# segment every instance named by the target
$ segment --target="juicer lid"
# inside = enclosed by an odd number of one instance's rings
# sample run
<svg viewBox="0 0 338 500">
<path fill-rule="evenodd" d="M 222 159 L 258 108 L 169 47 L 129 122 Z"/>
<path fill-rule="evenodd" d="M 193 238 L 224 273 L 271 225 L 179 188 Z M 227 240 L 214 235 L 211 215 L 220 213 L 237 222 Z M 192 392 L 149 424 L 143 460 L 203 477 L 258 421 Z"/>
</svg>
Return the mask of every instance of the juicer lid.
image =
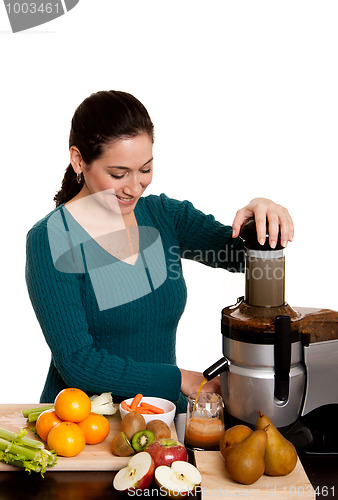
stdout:
<svg viewBox="0 0 338 500">
<path fill-rule="evenodd" d="M 244 297 L 239 297 L 236 304 L 227 307 L 222 310 L 221 327 L 222 335 L 230 339 L 248 343 L 259 344 L 274 344 L 275 340 L 275 326 L 277 316 L 290 316 L 291 342 L 295 342 L 301 340 L 301 324 L 300 320 L 304 317 L 301 313 L 293 309 L 289 304 L 285 303 L 281 306 L 275 307 L 261 307 L 253 306 L 245 302 Z"/>
</svg>

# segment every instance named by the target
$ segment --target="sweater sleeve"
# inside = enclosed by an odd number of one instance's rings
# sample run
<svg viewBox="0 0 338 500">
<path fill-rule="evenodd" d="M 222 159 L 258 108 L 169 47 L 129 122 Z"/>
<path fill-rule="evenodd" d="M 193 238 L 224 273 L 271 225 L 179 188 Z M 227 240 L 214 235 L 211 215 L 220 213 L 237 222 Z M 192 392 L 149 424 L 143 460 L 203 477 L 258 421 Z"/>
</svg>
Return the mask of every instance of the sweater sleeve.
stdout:
<svg viewBox="0 0 338 500">
<path fill-rule="evenodd" d="M 26 251 L 26 280 L 29 296 L 47 343 L 51 350 L 54 364 L 60 375 L 69 387 L 78 387 L 88 392 L 111 392 L 117 396 L 132 395 L 141 392 L 146 395 L 163 396 L 163 387 L 167 388 L 165 398 L 176 401 L 180 398 L 181 374 L 177 366 L 158 363 L 136 362 L 131 355 L 124 358 L 109 353 L 104 349 L 96 349 L 86 321 L 86 312 L 82 302 L 81 291 L 84 275 L 78 272 L 60 272 L 55 267 L 51 253 L 46 227 L 35 227 L 27 234 Z"/>
<path fill-rule="evenodd" d="M 186 200 L 180 201 L 168 198 L 164 193 L 160 195 L 162 207 L 165 212 L 167 220 L 170 220 L 179 240 L 180 246 L 181 257 L 193 260 L 215 268 L 220 267 L 232 272 L 244 272 L 244 246 L 241 238 L 232 239 L 232 227 L 224 225 L 214 219 L 213 215 L 207 215 L 194 207 L 192 203 Z"/>
</svg>

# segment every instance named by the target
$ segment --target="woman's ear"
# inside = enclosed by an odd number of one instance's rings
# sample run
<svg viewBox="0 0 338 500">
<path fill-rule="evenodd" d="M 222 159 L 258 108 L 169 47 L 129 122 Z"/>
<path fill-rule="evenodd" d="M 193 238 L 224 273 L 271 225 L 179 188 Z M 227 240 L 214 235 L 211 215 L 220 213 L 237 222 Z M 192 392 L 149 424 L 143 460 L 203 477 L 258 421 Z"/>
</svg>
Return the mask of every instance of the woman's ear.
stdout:
<svg viewBox="0 0 338 500">
<path fill-rule="evenodd" d="M 81 174 L 83 170 L 83 160 L 81 154 L 79 150 L 76 146 L 71 146 L 70 151 L 70 162 L 76 174 Z"/>
</svg>

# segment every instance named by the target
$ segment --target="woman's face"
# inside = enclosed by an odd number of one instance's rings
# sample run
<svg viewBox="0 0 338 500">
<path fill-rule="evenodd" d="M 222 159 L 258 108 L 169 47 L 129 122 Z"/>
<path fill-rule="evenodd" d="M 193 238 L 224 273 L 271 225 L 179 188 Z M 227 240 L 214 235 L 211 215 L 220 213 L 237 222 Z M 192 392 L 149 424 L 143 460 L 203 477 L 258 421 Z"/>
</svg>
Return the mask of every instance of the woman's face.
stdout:
<svg viewBox="0 0 338 500">
<path fill-rule="evenodd" d="M 103 154 L 99 159 L 93 161 L 89 166 L 84 164 L 82 169 L 82 173 L 85 183 L 80 193 L 81 197 L 89 195 L 96 195 L 98 201 L 107 208 L 117 211 L 123 216 L 132 213 L 138 200 L 152 180 L 153 168 L 153 146 L 152 141 L 148 134 L 144 133 L 132 138 L 120 139 L 105 147 Z"/>
</svg>

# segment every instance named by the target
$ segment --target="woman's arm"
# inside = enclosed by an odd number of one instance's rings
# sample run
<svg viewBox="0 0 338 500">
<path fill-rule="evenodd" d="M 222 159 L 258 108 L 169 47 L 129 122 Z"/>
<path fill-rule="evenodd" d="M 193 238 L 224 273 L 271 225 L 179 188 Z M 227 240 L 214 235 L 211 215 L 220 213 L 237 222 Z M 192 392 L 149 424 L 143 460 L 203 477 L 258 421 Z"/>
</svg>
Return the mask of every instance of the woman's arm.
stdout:
<svg viewBox="0 0 338 500">
<path fill-rule="evenodd" d="M 187 259 L 202 263 L 211 267 L 220 267 L 232 272 L 244 272 L 244 248 L 243 241 L 239 238 L 233 238 L 233 231 L 231 226 L 224 225 L 216 220 L 214 216 L 210 214 L 206 214 L 194 207 L 192 203 L 186 200 L 180 201 L 169 198 L 162 193 L 160 197 L 161 203 L 161 207 L 170 226 L 175 232 L 179 241 L 181 257 Z"/>
<path fill-rule="evenodd" d="M 242 224 L 248 219 L 254 217 L 256 222 L 258 239 L 263 245 L 266 237 L 266 220 L 269 225 L 269 241 L 271 246 L 275 247 L 278 237 L 278 231 L 280 226 L 282 246 L 286 246 L 288 241 L 292 241 L 294 234 L 294 228 L 292 219 L 287 209 L 266 198 L 255 198 L 246 206 L 237 211 L 232 227 L 220 223 L 211 215 L 207 215 L 198 210 L 188 201 L 180 201 L 169 198 L 162 193 L 161 198 L 162 205 L 167 215 L 171 220 L 180 242 L 181 252 L 181 257 L 198 261 L 213 267 L 222 267 L 231 271 L 244 271 L 244 250 L 243 243 L 239 236 Z"/>
</svg>

